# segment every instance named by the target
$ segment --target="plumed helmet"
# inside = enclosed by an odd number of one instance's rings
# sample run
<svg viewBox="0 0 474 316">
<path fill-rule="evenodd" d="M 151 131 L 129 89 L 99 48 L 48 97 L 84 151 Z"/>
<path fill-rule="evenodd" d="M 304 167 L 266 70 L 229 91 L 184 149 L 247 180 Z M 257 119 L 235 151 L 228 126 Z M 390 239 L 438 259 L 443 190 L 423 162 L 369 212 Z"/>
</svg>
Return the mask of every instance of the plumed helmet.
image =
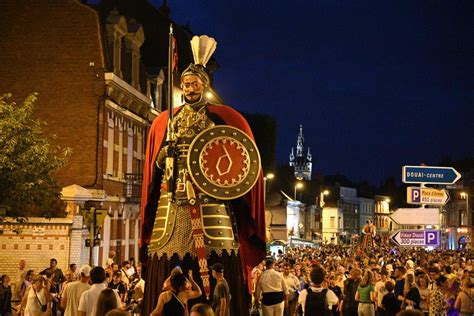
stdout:
<svg viewBox="0 0 474 316">
<path fill-rule="evenodd" d="M 206 35 L 198 36 L 194 36 L 191 41 L 191 48 L 193 53 L 194 63 L 189 65 L 189 67 L 184 70 L 181 76 L 181 81 L 184 76 L 191 75 L 197 75 L 203 82 L 207 87 L 210 83 L 209 75 L 208 75 L 205 69 L 207 63 L 216 49 L 217 43 L 214 38 L 209 37 Z"/>
</svg>

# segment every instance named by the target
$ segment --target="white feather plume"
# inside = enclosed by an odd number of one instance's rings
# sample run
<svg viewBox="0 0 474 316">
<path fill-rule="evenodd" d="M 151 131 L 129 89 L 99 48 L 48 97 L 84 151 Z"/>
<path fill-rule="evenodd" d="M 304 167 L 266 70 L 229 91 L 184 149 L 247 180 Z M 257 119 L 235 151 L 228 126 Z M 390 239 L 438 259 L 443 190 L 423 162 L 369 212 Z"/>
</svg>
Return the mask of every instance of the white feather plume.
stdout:
<svg viewBox="0 0 474 316">
<path fill-rule="evenodd" d="M 191 46 L 193 54 L 195 65 L 201 65 L 205 68 L 207 63 L 216 49 L 217 43 L 214 38 L 210 37 L 206 35 L 198 36 L 194 36 L 191 41 Z"/>
</svg>

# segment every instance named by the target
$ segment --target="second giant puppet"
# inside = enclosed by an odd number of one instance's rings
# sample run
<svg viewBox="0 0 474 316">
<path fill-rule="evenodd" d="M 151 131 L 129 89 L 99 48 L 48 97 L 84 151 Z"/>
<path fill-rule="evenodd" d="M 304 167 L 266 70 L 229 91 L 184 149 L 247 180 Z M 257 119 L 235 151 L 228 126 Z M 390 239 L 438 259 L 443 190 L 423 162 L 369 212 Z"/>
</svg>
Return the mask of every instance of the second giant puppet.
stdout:
<svg viewBox="0 0 474 316">
<path fill-rule="evenodd" d="M 191 42 L 195 63 L 190 65 L 181 75 L 181 86 L 186 104 L 173 110 L 173 119 L 169 123 L 167 110 L 160 114 L 152 124 L 149 134 L 145 161 L 142 197 L 142 228 L 141 233 L 142 261 L 146 261 L 146 287 L 144 305 L 144 315 L 150 313 L 155 306 L 164 282 L 174 267 L 179 265 L 183 271 L 193 270 L 194 279 L 203 289 L 203 296 L 192 303 L 206 300 L 213 287 L 209 274 L 211 265 L 218 262 L 224 266 L 224 274 L 231 290 L 231 315 L 248 315 L 248 272 L 265 257 L 265 234 L 263 182 L 259 156 L 249 125 L 240 113 L 227 106 L 212 104 L 204 97 L 210 83 L 205 67 L 216 46 L 215 40 L 206 36 L 194 37 Z M 165 163 L 170 157 L 174 162 L 172 168 Z M 171 185 L 167 180 L 171 173 L 173 179 Z M 173 138 L 169 143 L 170 137 L 170 130 Z"/>
</svg>

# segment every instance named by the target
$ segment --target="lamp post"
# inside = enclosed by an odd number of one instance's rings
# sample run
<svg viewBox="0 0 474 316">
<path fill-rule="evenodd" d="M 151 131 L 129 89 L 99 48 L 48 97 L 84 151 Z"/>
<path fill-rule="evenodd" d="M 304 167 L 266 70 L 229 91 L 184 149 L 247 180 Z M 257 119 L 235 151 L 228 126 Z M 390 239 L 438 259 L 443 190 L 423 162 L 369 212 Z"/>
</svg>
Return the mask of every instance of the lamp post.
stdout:
<svg viewBox="0 0 474 316">
<path fill-rule="evenodd" d="M 469 217 L 470 219 L 469 212 L 470 214 L 469 205 L 469 194 L 465 192 L 461 192 L 460 194 L 461 198 L 466 200 L 466 215 L 467 225 L 469 225 Z M 461 226 L 463 225 L 462 218 L 461 216 Z"/>
<path fill-rule="evenodd" d="M 263 178 L 264 182 L 264 191 L 266 195 L 267 189 L 266 184 L 267 180 L 270 181 L 274 178 L 274 174 L 273 173 L 269 173 Z"/>
<path fill-rule="evenodd" d="M 323 208 L 325 204 L 324 197 L 329 195 L 330 192 L 327 190 L 325 190 L 320 192 L 320 200 L 319 205 L 320 203 L 320 208 Z"/>
<path fill-rule="evenodd" d="M 296 202 L 296 197 L 297 189 L 299 189 L 303 188 L 303 183 L 299 182 L 297 182 L 294 187 L 294 199 Z"/>
<path fill-rule="evenodd" d="M 269 181 L 272 180 L 274 178 L 274 174 L 273 173 L 269 173 L 262 179 L 264 180 L 263 187 L 264 202 L 265 206 L 264 208 L 266 209 L 266 200 L 267 190 L 267 186 L 266 184 L 268 179 Z"/>
</svg>

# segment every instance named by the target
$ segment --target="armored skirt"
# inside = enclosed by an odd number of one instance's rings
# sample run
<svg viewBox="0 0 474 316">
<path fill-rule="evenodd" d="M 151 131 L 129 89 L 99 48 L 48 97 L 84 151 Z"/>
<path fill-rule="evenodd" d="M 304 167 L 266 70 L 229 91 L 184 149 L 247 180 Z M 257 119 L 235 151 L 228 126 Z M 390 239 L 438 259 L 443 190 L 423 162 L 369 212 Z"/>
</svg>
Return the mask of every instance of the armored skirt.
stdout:
<svg viewBox="0 0 474 316">
<path fill-rule="evenodd" d="M 148 252 L 148 259 L 146 271 L 146 288 L 145 293 L 143 315 L 148 315 L 156 306 L 158 297 L 162 290 L 163 284 L 170 274 L 173 267 L 180 266 L 186 275 L 189 270 L 193 270 L 193 278 L 203 291 L 203 295 L 199 298 L 188 302 L 188 308 L 197 303 L 212 303 L 206 299 L 198 261 L 195 240 L 192 230 L 191 206 L 187 205 L 177 206 L 172 203 L 171 207 L 159 206 L 155 222 L 153 235 Z M 199 211 L 204 233 L 204 244 L 208 268 L 215 263 L 221 263 L 224 267 L 224 276 L 228 283 L 231 290 L 231 296 L 230 307 L 232 315 L 249 315 L 249 300 L 247 287 L 244 282 L 241 259 L 238 250 L 238 244 L 236 236 L 234 236 L 232 226 L 233 219 L 229 209 L 223 204 L 213 203 L 212 199 L 193 208 Z M 216 281 L 211 276 L 210 280 L 211 288 L 211 297 Z"/>
</svg>

